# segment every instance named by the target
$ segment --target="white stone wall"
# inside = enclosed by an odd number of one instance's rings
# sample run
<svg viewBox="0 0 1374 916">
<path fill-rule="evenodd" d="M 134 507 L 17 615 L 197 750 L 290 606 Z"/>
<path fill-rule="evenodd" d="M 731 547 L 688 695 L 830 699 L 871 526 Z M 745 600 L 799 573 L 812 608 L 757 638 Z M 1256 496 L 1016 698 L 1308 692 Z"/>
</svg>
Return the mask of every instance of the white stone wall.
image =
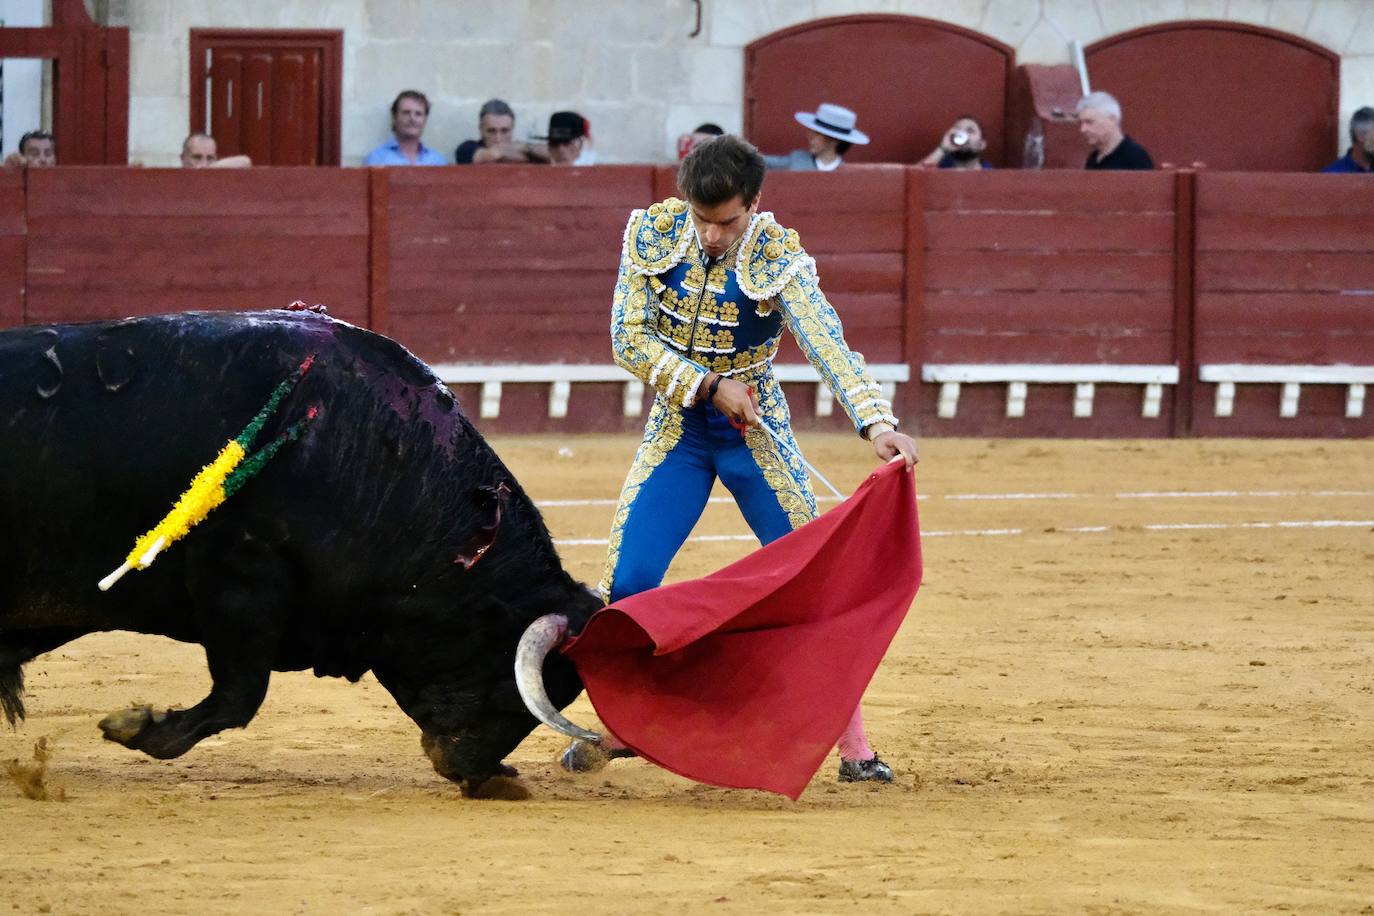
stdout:
<svg viewBox="0 0 1374 916">
<path fill-rule="evenodd" d="M 1068 63 L 1070 39 L 1086 44 L 1140 26 L 1180 19 L 1215 19 L 1254 23 L 1297 34 L 1342 54 L 1342 117 L 1374 101 L 1374 0 L 702 0 L 702 33 L 692 38 L 697 6 L 691 0 L 113 0 L 102 12 L 110 25 L 127 25 L 131 31 L 130 157 L 152 165 L 174 165 L 188 122 L 190 28 L 344 29 L 343 164 L 357 164 L 366 151 L 389 137 L 387 109 L 398 90 L 417 87 L 428 94 L 434 106 L 425 141 L 449 157 L 460 140 L 475 136 L 477 107 L 491 95 L 507 99 L 518 113 L 517 135 L 542 134 L 550 112 L 567 107 L 588 116 L 601 162 L 672 161 L 676 137 L 704 120 L 734 131 L 742 126 L 743 46 L 773 31 L 816 18 L 863 13 L 901 13 L 934 19 L 981 31 L 1017 48 L 1020 63 Z"/>
</svg>

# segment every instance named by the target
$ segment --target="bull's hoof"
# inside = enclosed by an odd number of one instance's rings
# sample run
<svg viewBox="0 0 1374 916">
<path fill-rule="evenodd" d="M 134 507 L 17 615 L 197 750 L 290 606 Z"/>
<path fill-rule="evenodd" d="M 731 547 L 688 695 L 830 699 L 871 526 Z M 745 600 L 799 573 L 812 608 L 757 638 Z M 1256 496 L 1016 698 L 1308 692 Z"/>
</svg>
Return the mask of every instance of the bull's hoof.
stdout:
<svg viewBox="0 0 1374 916">
<path fill-rule="evenodd" d="M 607 749 L 604 745 L 575 738 L 559 757 L 559 764 L 564 770 L 575 773 L 587 773 L 596 772 L 604 768 L 610 760 L 638 756 L 635 751 L 627 747 Z"/>
<path fill-rule="evenodd" d="M 105 739 L 138 750 L 138 739 L 145 729 L 151 724 L 161 723 L 167 717 L 167 710 L 155 710 L 145 705 L 115 712 L 106 716 L 98 725 Z"/>
<path fill-rule="evenodd" d="M 467 781 L 460 784 L 461 793 L 468 798 L 487 800 L 522 801 L 531 798 L 531 793 L 522 781 L 512 776 L 496 775 L 479 782 Z"/>
<path fill-rule="evenodd" d="M 564 770 L 574 773 L 591 773 L 598 772 L 606 766 L 610 758 L 601 745 L 580 739 L 574 739 L 559 757 L 559 764 Z"/>
</svg>

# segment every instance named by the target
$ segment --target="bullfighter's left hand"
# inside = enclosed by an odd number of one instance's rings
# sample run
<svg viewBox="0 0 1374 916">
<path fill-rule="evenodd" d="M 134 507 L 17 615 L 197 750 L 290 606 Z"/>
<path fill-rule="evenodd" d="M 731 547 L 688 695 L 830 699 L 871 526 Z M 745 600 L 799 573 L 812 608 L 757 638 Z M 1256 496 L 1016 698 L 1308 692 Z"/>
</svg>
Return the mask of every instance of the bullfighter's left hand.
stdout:
<svg viewBox="0 0 1374 916">
<path fill-rule="evenodd" d="M 895 431 L 885 431 L 875 436 L 872 441 L 872 445 L 877 456 L 885 462 L 901 455 L 905 460 L 908 471 L 918 462 L 917 445 L 915 440 L 911 436 Z"/>
</svg>

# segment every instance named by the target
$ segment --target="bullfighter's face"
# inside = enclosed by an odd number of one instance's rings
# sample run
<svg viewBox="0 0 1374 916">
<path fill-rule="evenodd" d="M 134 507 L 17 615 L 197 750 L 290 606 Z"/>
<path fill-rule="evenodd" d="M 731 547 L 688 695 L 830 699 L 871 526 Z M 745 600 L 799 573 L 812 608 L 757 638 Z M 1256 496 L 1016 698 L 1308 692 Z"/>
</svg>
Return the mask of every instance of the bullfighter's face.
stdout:
<svg viewBox="0 0 1374 916">
<path fill-rule="evenodd" d="M 690 215 L 697 234 L 707 255 L 713 258 L 720 257 L 742 236 L 758 206 L 758 196 L 747 205 L 740 194 L 723 203 L 712 206 L 691 202 Z"/>
</svg>

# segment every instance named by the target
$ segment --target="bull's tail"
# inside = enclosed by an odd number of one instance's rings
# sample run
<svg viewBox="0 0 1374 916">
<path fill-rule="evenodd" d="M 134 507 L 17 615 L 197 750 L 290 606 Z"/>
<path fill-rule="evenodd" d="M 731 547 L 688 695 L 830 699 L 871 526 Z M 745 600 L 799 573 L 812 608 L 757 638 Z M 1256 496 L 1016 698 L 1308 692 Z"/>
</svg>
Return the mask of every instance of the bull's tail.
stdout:
<svg viewBox="0 0 1374 916">
<path fill-rule="evenodd" d="M 26 717 L 23 700 L 24 687 L 22 666 L 17 660 L 0 655 L 0 708 L 11 727 L 15 726 Z"/>
</svg>

